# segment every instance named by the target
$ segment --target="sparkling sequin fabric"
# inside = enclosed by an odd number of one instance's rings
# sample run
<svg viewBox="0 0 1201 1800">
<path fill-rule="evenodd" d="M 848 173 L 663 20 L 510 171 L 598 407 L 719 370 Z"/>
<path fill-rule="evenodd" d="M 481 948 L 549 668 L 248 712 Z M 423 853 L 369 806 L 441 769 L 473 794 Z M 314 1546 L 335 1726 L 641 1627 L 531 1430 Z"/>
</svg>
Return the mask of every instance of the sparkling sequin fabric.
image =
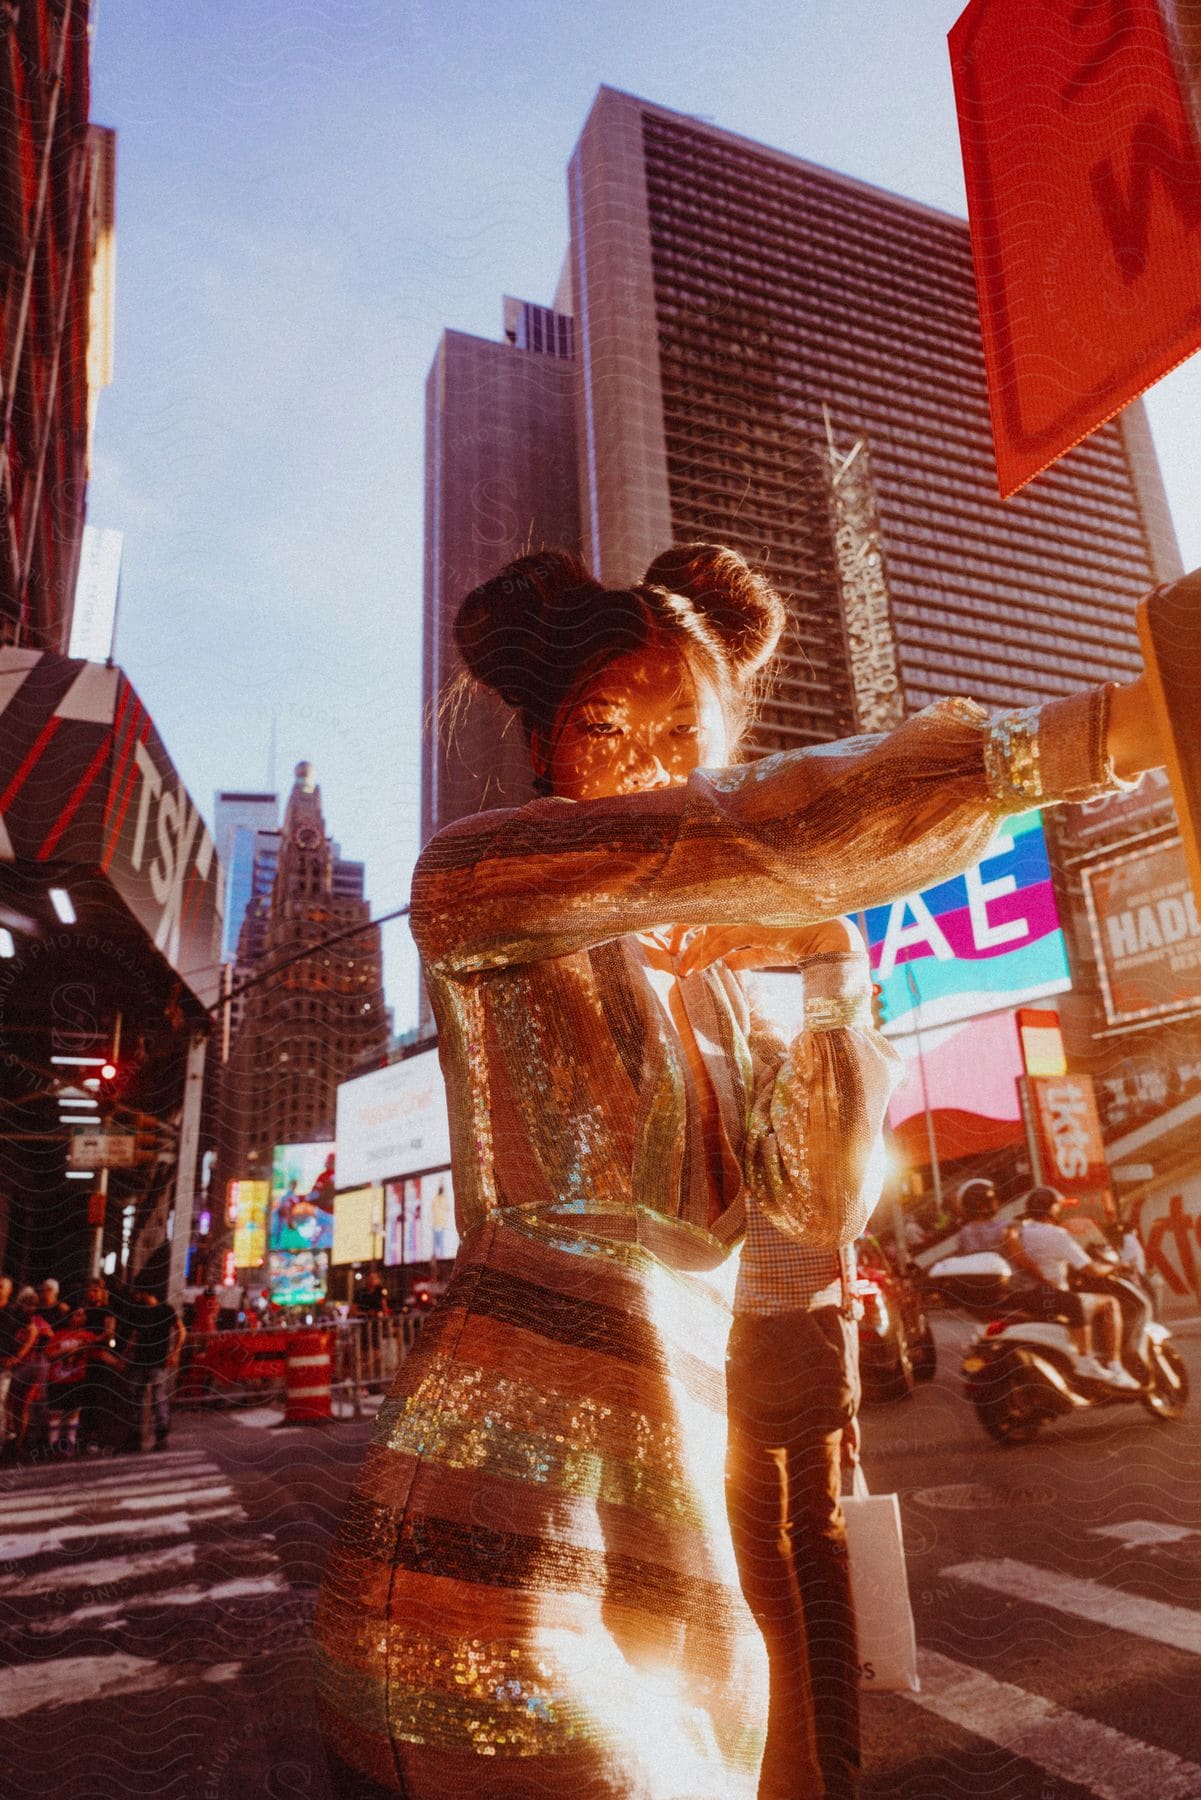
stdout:
<svg viewBox="0 0 1201 1800">
<path fill-rule="evenodd" d="M 667 925 L 815 923 L 922 888 L 978 860 L 1003 815 L 1112 786 L 1104 756 L 1105 690 L 994 725 L 968 701 L 934 706 L 888 735 L 786 754 L 744 768 L 696 773 L 686 785 L 602 802 L 545 801 L 455 824 L 425 850 L 415 877 L 413 923 L 438 1021 L 449 1100 L 461 1250 L 451 1287 L 386 1403 L 327 1570 L 317 1617 L 318 1694 L 332 1763 L 342 1794 L 590 1800 L 753 1800 L 766 1718 L 763 1649 L 739 1590 L 724 1507 L 724 1355 L 747 1192 L 802 1242 L 834 1248 L 857 1235 L 874 1194 L 858 1148 L 878 1125 L 888 1081 L 869 1093 L 848 1037 L 869 1031 L 860 1008 L 826 998 L 792 1047 L 759 1026 L 738 978 L 720 965 L 674 984 L 667 1004 L 652 935 Z"/>
</svg>

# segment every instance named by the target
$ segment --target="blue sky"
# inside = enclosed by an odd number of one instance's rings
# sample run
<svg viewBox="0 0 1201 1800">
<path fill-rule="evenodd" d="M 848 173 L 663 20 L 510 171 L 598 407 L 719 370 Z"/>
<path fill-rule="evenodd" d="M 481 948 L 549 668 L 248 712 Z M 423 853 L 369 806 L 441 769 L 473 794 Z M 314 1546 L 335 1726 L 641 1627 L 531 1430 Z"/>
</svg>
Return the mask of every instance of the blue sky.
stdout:
<svg viewBox="0 0 1201 1800">
<path fill-rule="evenodd" d="M 205 809 L 215 789 L 264 783 L 274 715 L 281 787 L 299 758 L 315 762 L 331 827 L 347 854 L 367 859 L 370 898 L 381 913 L 405 899 L 416 840 L 419 783 L 423 381 L 443 327 L 498 336 L 502 293 L 549 300 L 565 247 L 565 166 L 598 84 L 606 82 L 962 215 L 965 207 L 945 37 L 960 0 L 692 0 L 599 0 L 579 9 L 549 0 L 207 0 L 198 7 L 151 0 L 99 0 L 92 117 L 118 129 L 117 368 L 100 407 L 89 518 L 126 533 L 118 656 L 149 705 L 188 786 Z M 1164 381 L 1148 400 L 1186 565 L 1201 565 L 1201 356 Z M 402 1029 L 414 1015 L 416 966 L 402 926 L 387 935 L 387 984 Z"/>
</svg>

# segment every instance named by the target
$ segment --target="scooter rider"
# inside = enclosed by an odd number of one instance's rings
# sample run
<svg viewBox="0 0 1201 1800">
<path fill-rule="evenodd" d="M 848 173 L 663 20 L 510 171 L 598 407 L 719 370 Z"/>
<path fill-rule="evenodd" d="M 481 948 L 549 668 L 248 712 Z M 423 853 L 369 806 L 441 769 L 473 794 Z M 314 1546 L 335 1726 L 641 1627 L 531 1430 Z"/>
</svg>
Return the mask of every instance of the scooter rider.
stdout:
<svg viewBox="0 0 1201 1800">
<path fill-rule="evenodd" d="M 1069 1326 L 1078 1355 L 1078 1367 L 1081 1375 L 1120 1389 L 1135 1390 L 1140 1384 L 1117 1360 L 1122 1321 L 1118 1301 L 1107 1295 L 1075 1292 L 1068 1284 L 1069 1268 L 1108 1278 L 1112 1271 L 1109 1265 L 1092 1259 L 1073 1235 L 1059 1223 L 1063 1195 L 1049 1186 L 1037 1186 L 1026 1197 L 1023 1220 L 1002 1251 L 1014 1265 L 1031 1275 L 1050 1309 L 1050 1315 L 1060 1318 Z"/>
<path fill-rule="evenodd" d="M 975 1177 L 963 1182 L 956 1192 L 956 1201 L 964 1223 L 957 1236 L 956 1255 L 963 1256 L 984 1253 L 996 1253 L 1007 1257 L 1016 1233 L 1016 1227 L 995 1218 L 1000 1202 L 994 1183 L 987 1178 Z"/>
</svg>

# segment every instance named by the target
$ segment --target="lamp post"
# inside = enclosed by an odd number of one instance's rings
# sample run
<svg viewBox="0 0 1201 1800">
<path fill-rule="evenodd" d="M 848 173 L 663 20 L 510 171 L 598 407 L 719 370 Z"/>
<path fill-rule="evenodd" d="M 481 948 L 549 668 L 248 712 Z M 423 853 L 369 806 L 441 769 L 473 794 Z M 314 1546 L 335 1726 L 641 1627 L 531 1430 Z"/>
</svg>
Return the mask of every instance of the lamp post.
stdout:
<svg viewBox="0 0 1201 1800">
<path fill-rule="evenodd" d="M 906 961 L 904 968 L 906 983 L 914 1003 L 914 1033 L 917 1045 L 919 1075 L 936 1208 L 940 1216 L 943 1209 L 941 1173 L 932 1113 L 930 1105 L 921 1022 L 922 1006 L 920 994 L 911 963 Z"/>
</svg>

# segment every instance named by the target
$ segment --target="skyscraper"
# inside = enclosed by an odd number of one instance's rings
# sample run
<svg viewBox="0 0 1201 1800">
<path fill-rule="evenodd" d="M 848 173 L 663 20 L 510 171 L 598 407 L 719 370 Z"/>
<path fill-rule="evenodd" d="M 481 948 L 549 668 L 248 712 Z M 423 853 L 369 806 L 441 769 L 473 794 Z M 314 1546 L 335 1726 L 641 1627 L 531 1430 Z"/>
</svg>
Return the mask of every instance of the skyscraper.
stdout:
<svg viewBox="0 0 1201 1800">
<path fill-rule="evenodd" d="M 1138 666 L 1132 601 L 1180 565 L 1141 404 L 1101 429 L 1008 503 L 997 496 L 968 228 L 963 221 L 610 89 L 600 90 L 569 166 L 569 189 L 579 388 L 588 412 L 579 437 L 584 546 L 591 563 L 608 582 L 633 579 L 667 542 L 715 537 L 764 562 L 792 603 L 793 623 L 764 736 L 771 748 L 829 738 L 859 722 L 871 663 L 892 665 L 899 713 L 959 691 L 997 708 L 1051 697 L 1088 682 L 1129 676 Z M 882 606 L 861 590 L 873 539 L 880 561 Z"/>
<path fill-rule="evenodd" d="M 496 343 L 448 330 L 442 338 L 427 383 L 425 580 L 423 670 L 426 727 L 422 783 L 422 840 L 450 820 L 489 806 L 524 801 L 531 793 L 525 746 L 503 707 L 486 696 L 439 710 L 458 669 L 450 633 L 458 603 L 471 589 L 525 549 L 551 543 L 578 548 L 575 370 L 572 360 L 572 320 L 562 311 L 507 298 L 504 302 L 504 338 Z"/>
<path fill-rule="evenodd" d="M 224 878 L 224 915 L 222 953 L 224 960 L 232 960 L 236 954 L 243 920 L 256 889 L 255 872 L 262 846 L 259 841 L 264 833 L 278 835 L 279 803 L 276 793 L 230 791 L 219 791 L 214 797 L 214 838 Z"/>
<path fill-rule="evenodd" d="M 432 716 L 449 666 L 445 645 L 454 606 L 470 586 L 529 543 L 575 542 L 574 517 L 561 492 L 573 411 L 580 543 L 594 571 L 609 584 L 633 580 L 673 540 L 719 539 L 766 566 L 790 603 L 790 624 L 756 747 L 775 750 L 887 725 L 945 693 L 967 693 L 993 708 L 1047 699 L 1090 681 L 1126 678 L 1139 666 L 1132 603 L 1150 586 L 1179 572 L 1179 560 L 1142 404 L 1133 405 L 1007 503 L 997 495 L 968 229 L 964 221 L 612 89 L 600 89 L 569 166 L 570 250 L 550 318 L 565 316 L 553 356 L 446 334 L 431 376 L 428 398 L 425 835 L 462 812 L 506 798 L 492 771 L 524 766 L 519 744 L 499 736 L 500 711 L 477 701 L 461 724 L 457 778 Z M 524 408 L 510 404 L 499 373 L 523 384 Z"/>
<path fill-rule="evenodd" d="M 92 431 L 98 390 L 111 379 L 115 166 L 115 132 L 89 124 L 90 49 L 88 0 L 28 0 L 0 10 L 0 371 L 0 525 L 0 642 L 64 653 L 67 649 L 84 522 Z"/>
<path fill-rule="evenodd" d="M 238 978 L 260 973 L 267 977 L 248 991 L 225 1088 L 222 1173 L 228 1178 L 268 1171 L 273 1145 L 321 1141 L 333 1137 L 336 1089 L 365 1059 L 385 1051 L 389 1028 L 382 987 L 382 949 L 363 892 L 363 865 L 341 862 L 326 831 L 320 791 L 309 763 L 298 763 L 280 834 L 259 832 L 259 880 L 273 857 L 276 865 L 269 899 L 255 898 L 244 918 L 239 949 Z"/>
</svg>

